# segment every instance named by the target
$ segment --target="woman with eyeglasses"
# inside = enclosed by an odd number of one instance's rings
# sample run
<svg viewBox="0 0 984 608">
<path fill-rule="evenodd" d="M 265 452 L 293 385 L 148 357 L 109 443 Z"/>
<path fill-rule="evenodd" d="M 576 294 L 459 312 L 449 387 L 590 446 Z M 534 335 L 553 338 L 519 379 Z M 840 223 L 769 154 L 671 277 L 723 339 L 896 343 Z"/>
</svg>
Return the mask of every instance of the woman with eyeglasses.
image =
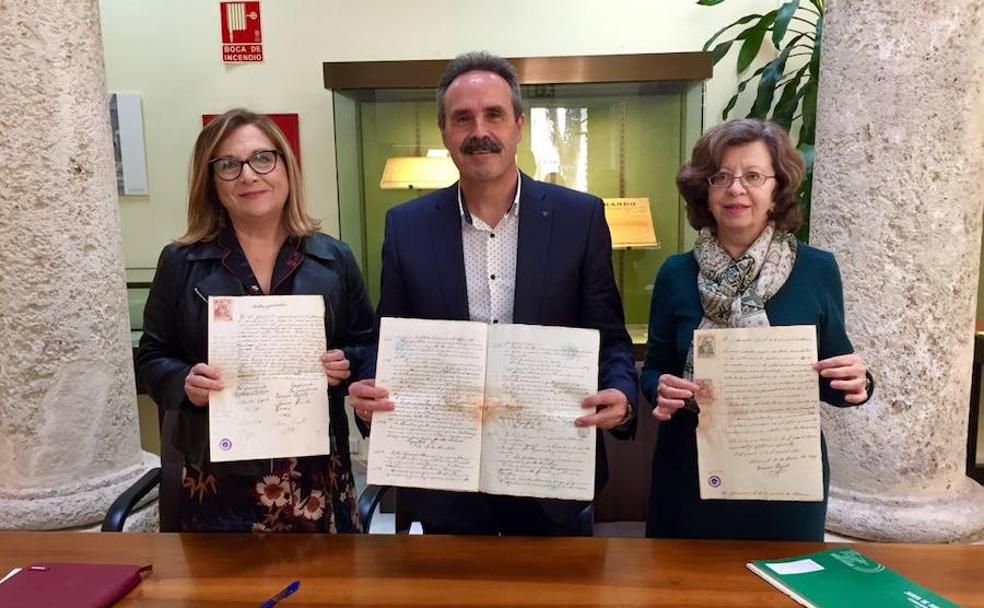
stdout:
<svg viewBox="0 0 984 608">
<path fill-rule="evenodd" d="M 183 461 L 178 498 L 165 494 L 173 489 L 162 486 L 162 509 L 177 504 L 177 531 L 209 531 L 360 532 L 348 443 L 348 424 L 343 402 L 346 381 L 364 346 L 372 341 L 374 314 L 352 252 L 345 243 L 316 231 L 319 223 L 306 212 L 299 165 L 284 135 L 267 116 L 236 108 L 212 120 L 198 135 L 192 159 L 187 232 L 162 251 L 145 309 L 143 332 L 136 359 L 138 378 L 164 413 L 164 452 L 179 453 Z M 207 363 L 207 302 L 208 296 L 321 295 L 325 301 L 325 328 L 328 350 L 319 357 L 329 385 L 331 456 L 322 456 L 212 463 L 209 454 L 208 406 L 210 392 L 223 389 L 223 377 Z"/>
<path fill-rule="evenodd" d="M 697 415 L 692 401 L 698 387 L 693 381 L 693 331 L 699 329 L 794 325 L 816 326 L 820 399 L 839 408 L 867 402 L 874 386 L 862 359 L 855 352 L 845 331 L 841 278 L 833 255 L 797 241 L 793 234 L 802 222 L 796 194 L 804 174 L 804 162 L 781 126 L 754 119 L 740 119 L 717 125 L 704 134 L 694 147 L 691 160 L 680 168 L 676 182 L 685 202 L 689 222 L 699 233 L 692 251 L 667 258 L 654 283 L 646 357 L 640 382 L 659 423 L 646 536 L 653 537 L 758 539 L 819 541 L 823 539 L 829 484 L 829 462 L 821 436 L 824 500 L 815 502 L 732 500 L 701 500 L 699 492 L 696 439 Z"/>
</svg>

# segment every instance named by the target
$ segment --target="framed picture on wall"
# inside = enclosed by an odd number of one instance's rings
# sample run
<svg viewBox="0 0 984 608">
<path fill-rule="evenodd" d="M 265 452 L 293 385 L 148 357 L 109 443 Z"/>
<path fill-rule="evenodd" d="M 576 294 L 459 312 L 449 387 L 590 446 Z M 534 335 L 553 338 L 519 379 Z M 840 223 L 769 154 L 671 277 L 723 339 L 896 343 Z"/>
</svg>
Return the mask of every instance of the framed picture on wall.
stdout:
<svg viewBox="0 0 984 608">
<path fill-rule="evenodd" d="M 280 129 L 284 134 L 290 145 L 300 166 L 301 162 L 301 153 L 299 137 L 299 116 L 295 113 L 269 113 L 264 114 L 271 119 Z M 204 114 L 202 117 L 203 126 L 207 125 L 211 120 L 218 116 L 218 114 Z"/>
<path fill-rule="evenodd" d="M 148 195 L 146 162 L 142 118 L 141 99 L 139 94 L 112 93 L 110 97 L 109 104 L 116 170 L 118 195 Z"/>
</svg>

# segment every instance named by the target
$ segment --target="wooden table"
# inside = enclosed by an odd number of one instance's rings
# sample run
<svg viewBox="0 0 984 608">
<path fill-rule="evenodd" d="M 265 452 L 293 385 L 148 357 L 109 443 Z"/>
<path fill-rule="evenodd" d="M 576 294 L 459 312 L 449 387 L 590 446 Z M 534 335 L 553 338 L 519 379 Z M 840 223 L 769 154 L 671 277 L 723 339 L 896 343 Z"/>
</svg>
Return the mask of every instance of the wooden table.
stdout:
<svg viewBox="0 0 984 608">
<path fill-rule="evenodd" d="M 327 606 L 796 606 L 792 601 L 745 569 L 746 561 L 786 557 L 823 549 L 823 544 L 584 538 L 512 538 L 387 536 L 142 534 L 10 532 L 0 534 L 0 572 L 39 561 L 85 561 L 115 563 L 153 563 L 153 573 L 117 605 L 168 608 L 179 606 L 212 607 L 257 606 L 295 578 L 301 581 L 300 591 L 281 604 L 284 608 Z M 984 607 L 984 546 L 861 544 L 851 545 L 874 559 L 962 605 Z"/>
</svg>

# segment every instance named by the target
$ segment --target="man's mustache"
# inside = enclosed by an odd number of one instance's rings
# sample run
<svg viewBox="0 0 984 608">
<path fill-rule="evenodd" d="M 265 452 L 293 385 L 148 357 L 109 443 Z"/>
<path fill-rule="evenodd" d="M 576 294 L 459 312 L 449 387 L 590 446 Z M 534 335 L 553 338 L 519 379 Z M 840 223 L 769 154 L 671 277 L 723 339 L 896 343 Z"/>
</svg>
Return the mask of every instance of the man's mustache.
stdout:
<svg viewBox="0 0 984 608">
<path fill-rule="evenodd" d="M 481 138 L 473 137 L 468 139 L 461 147 L 461 152 L 465 154 L 471 154 L 479 152 L 501 153 L 503 146 L 490 137 L 486 136 Z"/>
</svg>

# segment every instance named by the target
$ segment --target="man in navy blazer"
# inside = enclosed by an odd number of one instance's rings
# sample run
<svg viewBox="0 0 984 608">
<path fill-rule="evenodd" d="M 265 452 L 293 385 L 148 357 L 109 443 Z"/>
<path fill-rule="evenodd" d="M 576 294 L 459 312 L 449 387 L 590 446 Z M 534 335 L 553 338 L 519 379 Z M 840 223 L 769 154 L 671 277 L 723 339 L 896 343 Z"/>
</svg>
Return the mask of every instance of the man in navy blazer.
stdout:
<svg viewBox="0 0 984 608">
<path fill-rule="evenodd" d="M 594 328 L 600 331 L 599 391 L 582 402 L 586 413 L 575 421 L 578 426 L 593 426 L 630 436 L 634 428 L 634 400 L 638 389 L 630 342 L 611 266 L 611 239 L 600 198 L 534 180 L 518 171 L 516 153 L 525 121 L 516 73 L 509 62 L 486 53 L 469 53 L 452 60 L 438 87 L 438 121 L 444 142 L 459 170 L 459 183 L 394 208 L 387 213 L 382 258 L 381 295 L 377 314 L 383 316 Z M 578 517 L 585 503 L 492 495 L 424 490 L 401 490 L 401 496 L 413 502 L 426 533 L 450 533 L 551 535 L 585 533 L 585 527 Z M 355 373 L 359 379 L 350 386 L 350 400 L 358 416 L 369 423 L 373 412 L 393 409 L 385 387 L 374 386 L 374 361 L 369 360 Z M 607 463 L 599 434 L 596 488 L 607 480 Z"/>
</svg>

